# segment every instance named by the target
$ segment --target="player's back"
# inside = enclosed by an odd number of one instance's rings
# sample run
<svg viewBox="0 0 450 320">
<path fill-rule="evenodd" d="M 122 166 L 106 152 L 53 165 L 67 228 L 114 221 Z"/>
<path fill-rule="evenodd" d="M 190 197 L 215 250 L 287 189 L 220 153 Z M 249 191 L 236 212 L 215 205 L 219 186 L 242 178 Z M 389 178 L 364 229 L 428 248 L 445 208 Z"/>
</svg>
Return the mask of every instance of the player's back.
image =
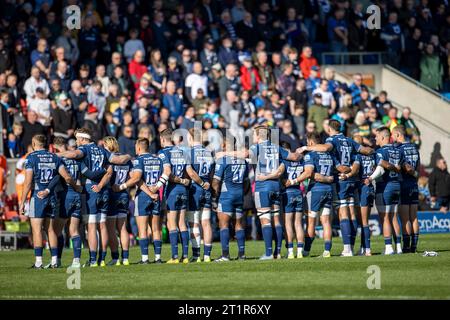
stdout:
<svg viewBox="0 0 450 320">
<path fill-rule="evenodd" d="M 170 146 L 164 148 L 159 152 L 159 156 L 163 163 L 164 164 L 170 164 L 171 168 L 171 174 L 176 177 L 183 178 L 186 176 L 186 168 L 189 161 L 189 148 L 182 146 Z M 177 189 L 181 191 L 185 191 L 186 187 L 182 184 L 169 182 L 167 186 L 167 191 L 170 191 L 174 189 Z"/>
<path fill-rule="evenodd" d="M 190 163 L 193 169 L 199 176 L 203 181 L 208 182 L 210 181 L 210 176 L 214 163 L 214 159 L 211 151 L 201 145 L 196 145 L 191 148 Z M 194 181 L 195 185 L 198 185 L 195 183 Z"/>
<path fill-rule="evenodd" d="M 336 164 L 336 160 L 331 153 L 327 152 L 313 152 L 306 153 L 304 160 L 304 164 L 305 168 L 308 167 L 312 167 L 315 173 L 318 173 L 324 176 L 329 177 L 334 176 L 334 173 Z M 332 184 L 330 184 L 319 182 L 315 182 L 313 179 L 309 181 L 308 190 L 309 191 L 313 189 L 326 189 L 332 190 Z"/>
<path fill-rule="evenodd" d="M 358 162 L 360 166 L 359 173 L 360 182 L 372 175 L 376 167 L 376 161 L 375 154 L 370 155 L 366 155 L 358 154 L 355 158 L 357 162 Z"/>
<path fill-rule="evenodd" d="M 280 159 L 285 158 L 287 153 L 285 150 L 267 140 L 255 145 L 251 146 L 250 150 L 253 162 L 256 163 L 255 174 L 264 176 L 275 172 L 281 164 Z M 280 187 L 279 179 L 269 179 L 271 180 L 256 181 L 256 191 L 279 191 Z"/>
<path fill-rule="evenodd" d="M 74 159 L 64 158 L 60 158 L 61 161 L 64 165 L 67 171 L 72 178 L 75 182 L 79 182 L 81 177 L 81 164 L 78 160 Z M 66 184 L 64 181 L 60 181 L 60 184 L 63 190 L 66 190 L 71 192 L 74 191 L 72 187 L 71 186 Z"/>
<path fill-rule="evenodd" d="M 59 168 L 62 164 L 60 159 L 55 154 L 51 153 L 46 150 L 39 150 L 31 153 L 27 156 L 25 164 L 25 169 L 33 171 L 33 193 L 43 190 L 47 188 L 51 181 L 58 173 Z"/>
<path fill-rule="evenodd" d="M 286 180 L 292 180 L 296 179 L 303 173 L 304 169 L 304 161 L 302 158 L 300 161 L 296 161 L 282 160 L 282 162 L 285 166 L 285 170 L 283 174 L 283 178 Z M 299 192 L 300 190 L 298 185 L 291 185 L 293 186 L 286 187 L 285 190 L 287 192 Z"/>
<path fill-rule="evenodd" d="M 326 143 L 329 143 L 333 145 L 333 149 L 332 153 L 342 166 L 352 167 L 351 166 L 356 155 L 360 148 L 360 145 L 358 144 L 352 139 L 343 135 L 344 134 L 340 133 L 339 134 L 331 136 L 326 139 Z"/>
<path fill-rule="evenodd" d="M 416 172 L 419 168 L 420 162 L 420 154 L 417 145 L 413 143 L 409 142 L 405 142 L 398 145 L 399 150 L 400 148 L 401 155 L 404 161 L 405 162 L 412 166 Z M 402 173 L 402 180 L 409 183 L 414 183 L 418 180 L 413 176 L 411 175 L 406 173 Z"/>
<path fill-rule="evenodd" d="M 110 180 L 110 184 L 113 185 L 113 184 L 120 185 L 126 182 L 128 178 L 130 172 L 132 168 L 132 163 L 133 162 L 129 161 L 126 163 L 121 165 L 113 164 L 112 165 L 112 170 L 113 172 Z M 121 193 L 126 193 L 127 191 L 122 189 Z M 120 155 L 120 152 L 115 154 Z"/>
<path fill-rule="evenodd" d="M 222 181 L 221 190 L 221 196 L 234 195 L 240 195 L 244 196 L 244 185 L 245 179 L 248 174 L 248 167 L 246 161 L 242 159 L 227 156 L 221 158 L 217 160 L 216 165 L 214 176 L 215 179 Z"/>
<path fill-rule="evenodd" d="M 388 162 L 393 165 L 401 165 L 401 153 L 399 148 L 392 144 L 386 144 L 378 149 L 376 154 L 377 162 L 384 160 Z M 384 174 L 383 174 L 381 179 L 377 181 L 377 185 L 381 186 L 390 183 L 399 183 L 401 179 L 401 175 L 395 171 L 385 170 Z"/>
<path fill-rule="evenodd" d="M 147 186 L 154 186 L 157 184 L 158 180 L 162 173 L 162 160 L 158 157 L 149 153 L 146 153 L 139 156 L 135 159 L 136 164 L 134 168 L 142 171 L 142 179 Z M 137 193 L 140 193 L 140 189 L 138 189 Z"/>
<path fill-rule="evenodd" d="M 109 153 L 105 148 L 100 147 L 93 143 L 89 143 L 78 148 L 85 154 L 82 160 L 85 167 L 89 170 L 94 171 L 98 171 L 102 169 L 106 169 L 108 163 Z M 86 181 L 87 184 L 94 182 L 87 178 Z M 97 182 L 101 180 L 101 175 L 98 180 Z"/>
</svg>

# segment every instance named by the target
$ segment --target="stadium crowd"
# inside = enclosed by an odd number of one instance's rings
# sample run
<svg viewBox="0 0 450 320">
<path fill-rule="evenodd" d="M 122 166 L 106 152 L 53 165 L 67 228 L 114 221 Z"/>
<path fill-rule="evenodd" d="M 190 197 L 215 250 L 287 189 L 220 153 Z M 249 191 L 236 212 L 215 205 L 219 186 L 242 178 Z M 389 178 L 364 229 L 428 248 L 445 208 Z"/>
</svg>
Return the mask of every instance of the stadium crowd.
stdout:
<svg viewBox="0 0 450 320">
<path fill-rule="evenodd" d="M 266 1 L 222 0 L 178 1 L 111 1 L 43 0 L 27 1 L 1 0 L 0 27 L 0 97 L 4 153 L 9 158 L 22 158 L 30 151 L 32 136 L 45 134 L 50 142 L 56 137 L 67 138 L 71 147 L 75 145 L 74 133 L 77 128 L 88 128 L 93 134 L 93 140 L 101 145 L 106 135 L 118 138 L 120 152 L 134 156 L 136 138 L 147 138 L 150 142 L 150 151 L 154 153 L 161 149 L 159 135 L 164 129 L 192 128 L 197 119 L 205 130 L 216 129 L 223 132 L 228 128 L 251 129 L 261 124 L 280 129 L 280 141 L 289 143 L 292 151 L 306 143 L 306 133 L 317 131 L 325 142 L 329 118 L 338 120 L 344 133 L 349 136 L 359 132 L 367 145 L 373 146 L 375 130 L 383 126 L 393 129 L 398 124 L 404 125 L 409 139 L 420 146 L 420 133 L 412 118 L 410 109 L 406 108 L 400 113 L 389 101 L 387 92 L 370 93 L 361 74 L 355 74 L 350 86 L 336 80 L 333 67 L 322 68 L 314 52 L 387 51 L 388 63 L 436 90 L 444 90 L 449 87 L 450 18 L 447 1 L 375 1 L 382 11 L 382 30 L 367 30 L 364 9 L 370 1 L 328 0 L 293 1 L 287 0 Z M 69 15 L 63 10 L 66 5 L 79 5 L 81 9 L 81 30 L 69 30 L 64 24 Z"/>
</svg>

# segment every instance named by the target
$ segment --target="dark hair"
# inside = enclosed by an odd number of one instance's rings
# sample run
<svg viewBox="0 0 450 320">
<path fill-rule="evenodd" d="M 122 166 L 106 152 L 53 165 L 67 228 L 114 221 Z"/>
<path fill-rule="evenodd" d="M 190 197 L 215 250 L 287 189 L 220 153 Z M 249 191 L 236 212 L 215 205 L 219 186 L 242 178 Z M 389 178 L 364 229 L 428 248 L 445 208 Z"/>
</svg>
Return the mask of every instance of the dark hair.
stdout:
<svg viewBox="0 0 450 320">
<path fill-rule="evenodd" d="M 45 147 L 47 144 L 47 137 L 45 135 L 41 134 L 37 134 L 33 136 L 32 140 L 39 144 L 41 146 Z"/>
<path fill-rule="evenodd" d="M 308 132 L 306 135 L 307 140 L 314 141 L 312 142 L 319 143 L 321 140 L 321 138 L 319 133 L 314 131 L 315 132 Z"/>
<path fill-rule="evenodd" d="M 136 144 L 140 146 L 144 151 L 148 151 L 149 149 L 150 144 L 148 139 L 146 138 L 138 138 L 136 142 Z"/>
<path fill-rule="evenodd" d="M 339 132 L 341 127 L 341 123 L 338 120 L 332 119 L 330 120 L 329 121 L 329 126 L 334 130 Z"/>
<path fill-rule="evenodd" d="M 53 139 L 53 144 L 56 145 L 63 146 L 67 144 L 67 140 L 64 137 L 58 136 Z"/>
</svg>

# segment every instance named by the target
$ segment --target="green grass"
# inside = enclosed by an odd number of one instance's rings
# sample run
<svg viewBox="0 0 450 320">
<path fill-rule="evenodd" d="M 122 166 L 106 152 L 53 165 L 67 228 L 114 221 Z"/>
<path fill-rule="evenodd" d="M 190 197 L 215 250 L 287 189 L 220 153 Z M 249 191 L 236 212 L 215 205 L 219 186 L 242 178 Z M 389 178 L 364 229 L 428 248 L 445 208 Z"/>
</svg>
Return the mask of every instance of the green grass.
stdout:
<svg viewBox="0 0 450 320">
<path fill-rule="evenodd" d="M 136 265 L 90 269 L 81 269 L 81 290 L 68 290 L 66 284 L 68 276 L 65 268 L 54 270 L 28 270 L 34 259 L 32 250 L 22 250 L 14 252 L 0 252 L 0 299 L 65 299 L 69 298 L 84 299 L 253 299 L 450 299 L 450 234 L 443 235 L 423 235 L 420 239 L 420 251 L 432 250 L 440 252 L 438 257 L 424 257 L 420 254 L 408 254 L 392 256 L 379 255 L 383 247 L 382 237 L 372 238 L 374 256 L 345 258 L 334 256 L 329 259 L 320 259 L 314 258 L 323 250 L 323 242 L 317 238 L 313 245 L 312 257 L 293 260 L 259 261 L 254 259 L 263 253 L 263 242 L 247 241 L 247 257 L 254 258 L 243 262 L 233 261 L 226 263 L 205 263 L 182 265 Z M 378 265 L 381 270 L 381 290 L 368 290 L 366 283 L 369 276 L 366 268 L 371 265 Z M 342 248 L 341 240 L 335 237 L 332 253 L 337 256 Z M 138 247 L 133 247 L 130 254 L 131 261 L 138 261 L 140 256 Z M 66 266 L 71 262 L 71 251 L 66 249 L 62 262 Z M 213 252 L 214 259 L 220 252 L 220 243 L 214 243 Z M 163 246 L 163 259 L 167 260 L 170 250 L 168 245 Z M 232 256 L 236 256 L 236 242 L 230 244 Z M 44 257 L 45 261 L 49 258 L 47 250 Z M 83 253 L 83 260 L 87 257 L 86 249 Z"/>
</svg>

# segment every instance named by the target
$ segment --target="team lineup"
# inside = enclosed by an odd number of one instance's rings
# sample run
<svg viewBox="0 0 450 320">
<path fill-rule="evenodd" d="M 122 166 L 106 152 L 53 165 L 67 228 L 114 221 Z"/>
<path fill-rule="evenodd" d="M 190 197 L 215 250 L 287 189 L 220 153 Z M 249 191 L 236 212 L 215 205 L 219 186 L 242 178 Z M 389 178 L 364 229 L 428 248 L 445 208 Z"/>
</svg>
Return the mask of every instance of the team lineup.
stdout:
<svg viewBox="0 0 450 320">
<path fill-rule="evenodd" d="M 82 239 L 80 235 L 81 222 L 86 223 L 89 258 L 84 267 L 106 266 L 108 247 L 111 254 L 109 265 L 129 265 L 129 236 L 126 226 L 129 213 L 131 190 L 135 191 L 133 213 L 137 223 L 141 253 L 140 264 L 150 264 L 149 245 L 154 244 L 154 263 L 161 263 L 163 213 L 169 234 L 171 257 L 166 263 L 211 262 L 213 243 L 212 214 L 217 213 L 220 232 L 221 256 L 213 261 L 221 262 L 230 261 L 230 223 L 233 223 L 238 249 L 238 259 L 245 260 L 244 194 L 250 192 L 254 181 L 253 197 L 266 250 L 259 260 L 281 259 L 283 238 L 287 249 L 287 259 L 308 257 L 315 237 L 318 218 L 323 228 L 324 250 L 320 257 L 330 258 L 332 245 L 332 209 L 337 210 L 343 245 L 341 256 L 371 255 L 369 218 L 374 202 L 378 212 L 385 243 L 384 254 L 416 252 L 419 238 L 418 210 L 418 187 L 417 183 L 420 158 L 417 146 L 405 140 L 405 128 L 399 124 L 391 131 L 385 127 L 378 128 L 375 139 L 377 148 L 369 147 L 361 136 L 347 137 L 340 132 L 341 122 L 330 119 L 328 137 L 322 144 L 320 135 L 314 132 L 307 135 L 307 145 L 292 152 L 289 144 L 284 142 L 279 145 L 271 139 L 271 129 L 260 125 L 253 130 L 252 145 L 248 148 L 236 148 L 236 138 L 224 137 L 221 152 L 213 152 L 202 144 L 202 130 L 191 129 L 183 135 L 176 135 L 169 128 L 160 133 L 161 149 L 157 155 L 149 153 L 150 148 L 148 139 L 138 139 L 135 144 L 136 158 L 118 153 L 119 145 L 114 137 L 103 137 L 103 147 L 95 144 L 88 129 L 78 129 L 75 133 L 77 148 L 69 148 L 64 138 L 56 137 L 53 142 L 56 153 L 47 151 L 47 138 L 43 135 L 35 135 L 32 140 L 33 152 L 28 155 L 25 162 L 26 173 L 23 196 L 20 200 L 20 212 L 30 217 L 35 257 L 33 268 L 44 268 L 43 257 L 44 232 L 46 232 L 52 260 L 45 268 L 61 268 L 61 257 L 64 245 L 63 229 L 67 226 L 73 249 L 72 267 L 81 267 Z M 358 226 L 361 230 L 361 245 L 359 251 L 354 252 Z M 189 257 L 189 244 L 193 253 Z M 203 242 L 203 258 L 200 250 Z M 181 255 L 178 247 L 181 243 Z"/>
</svg>

